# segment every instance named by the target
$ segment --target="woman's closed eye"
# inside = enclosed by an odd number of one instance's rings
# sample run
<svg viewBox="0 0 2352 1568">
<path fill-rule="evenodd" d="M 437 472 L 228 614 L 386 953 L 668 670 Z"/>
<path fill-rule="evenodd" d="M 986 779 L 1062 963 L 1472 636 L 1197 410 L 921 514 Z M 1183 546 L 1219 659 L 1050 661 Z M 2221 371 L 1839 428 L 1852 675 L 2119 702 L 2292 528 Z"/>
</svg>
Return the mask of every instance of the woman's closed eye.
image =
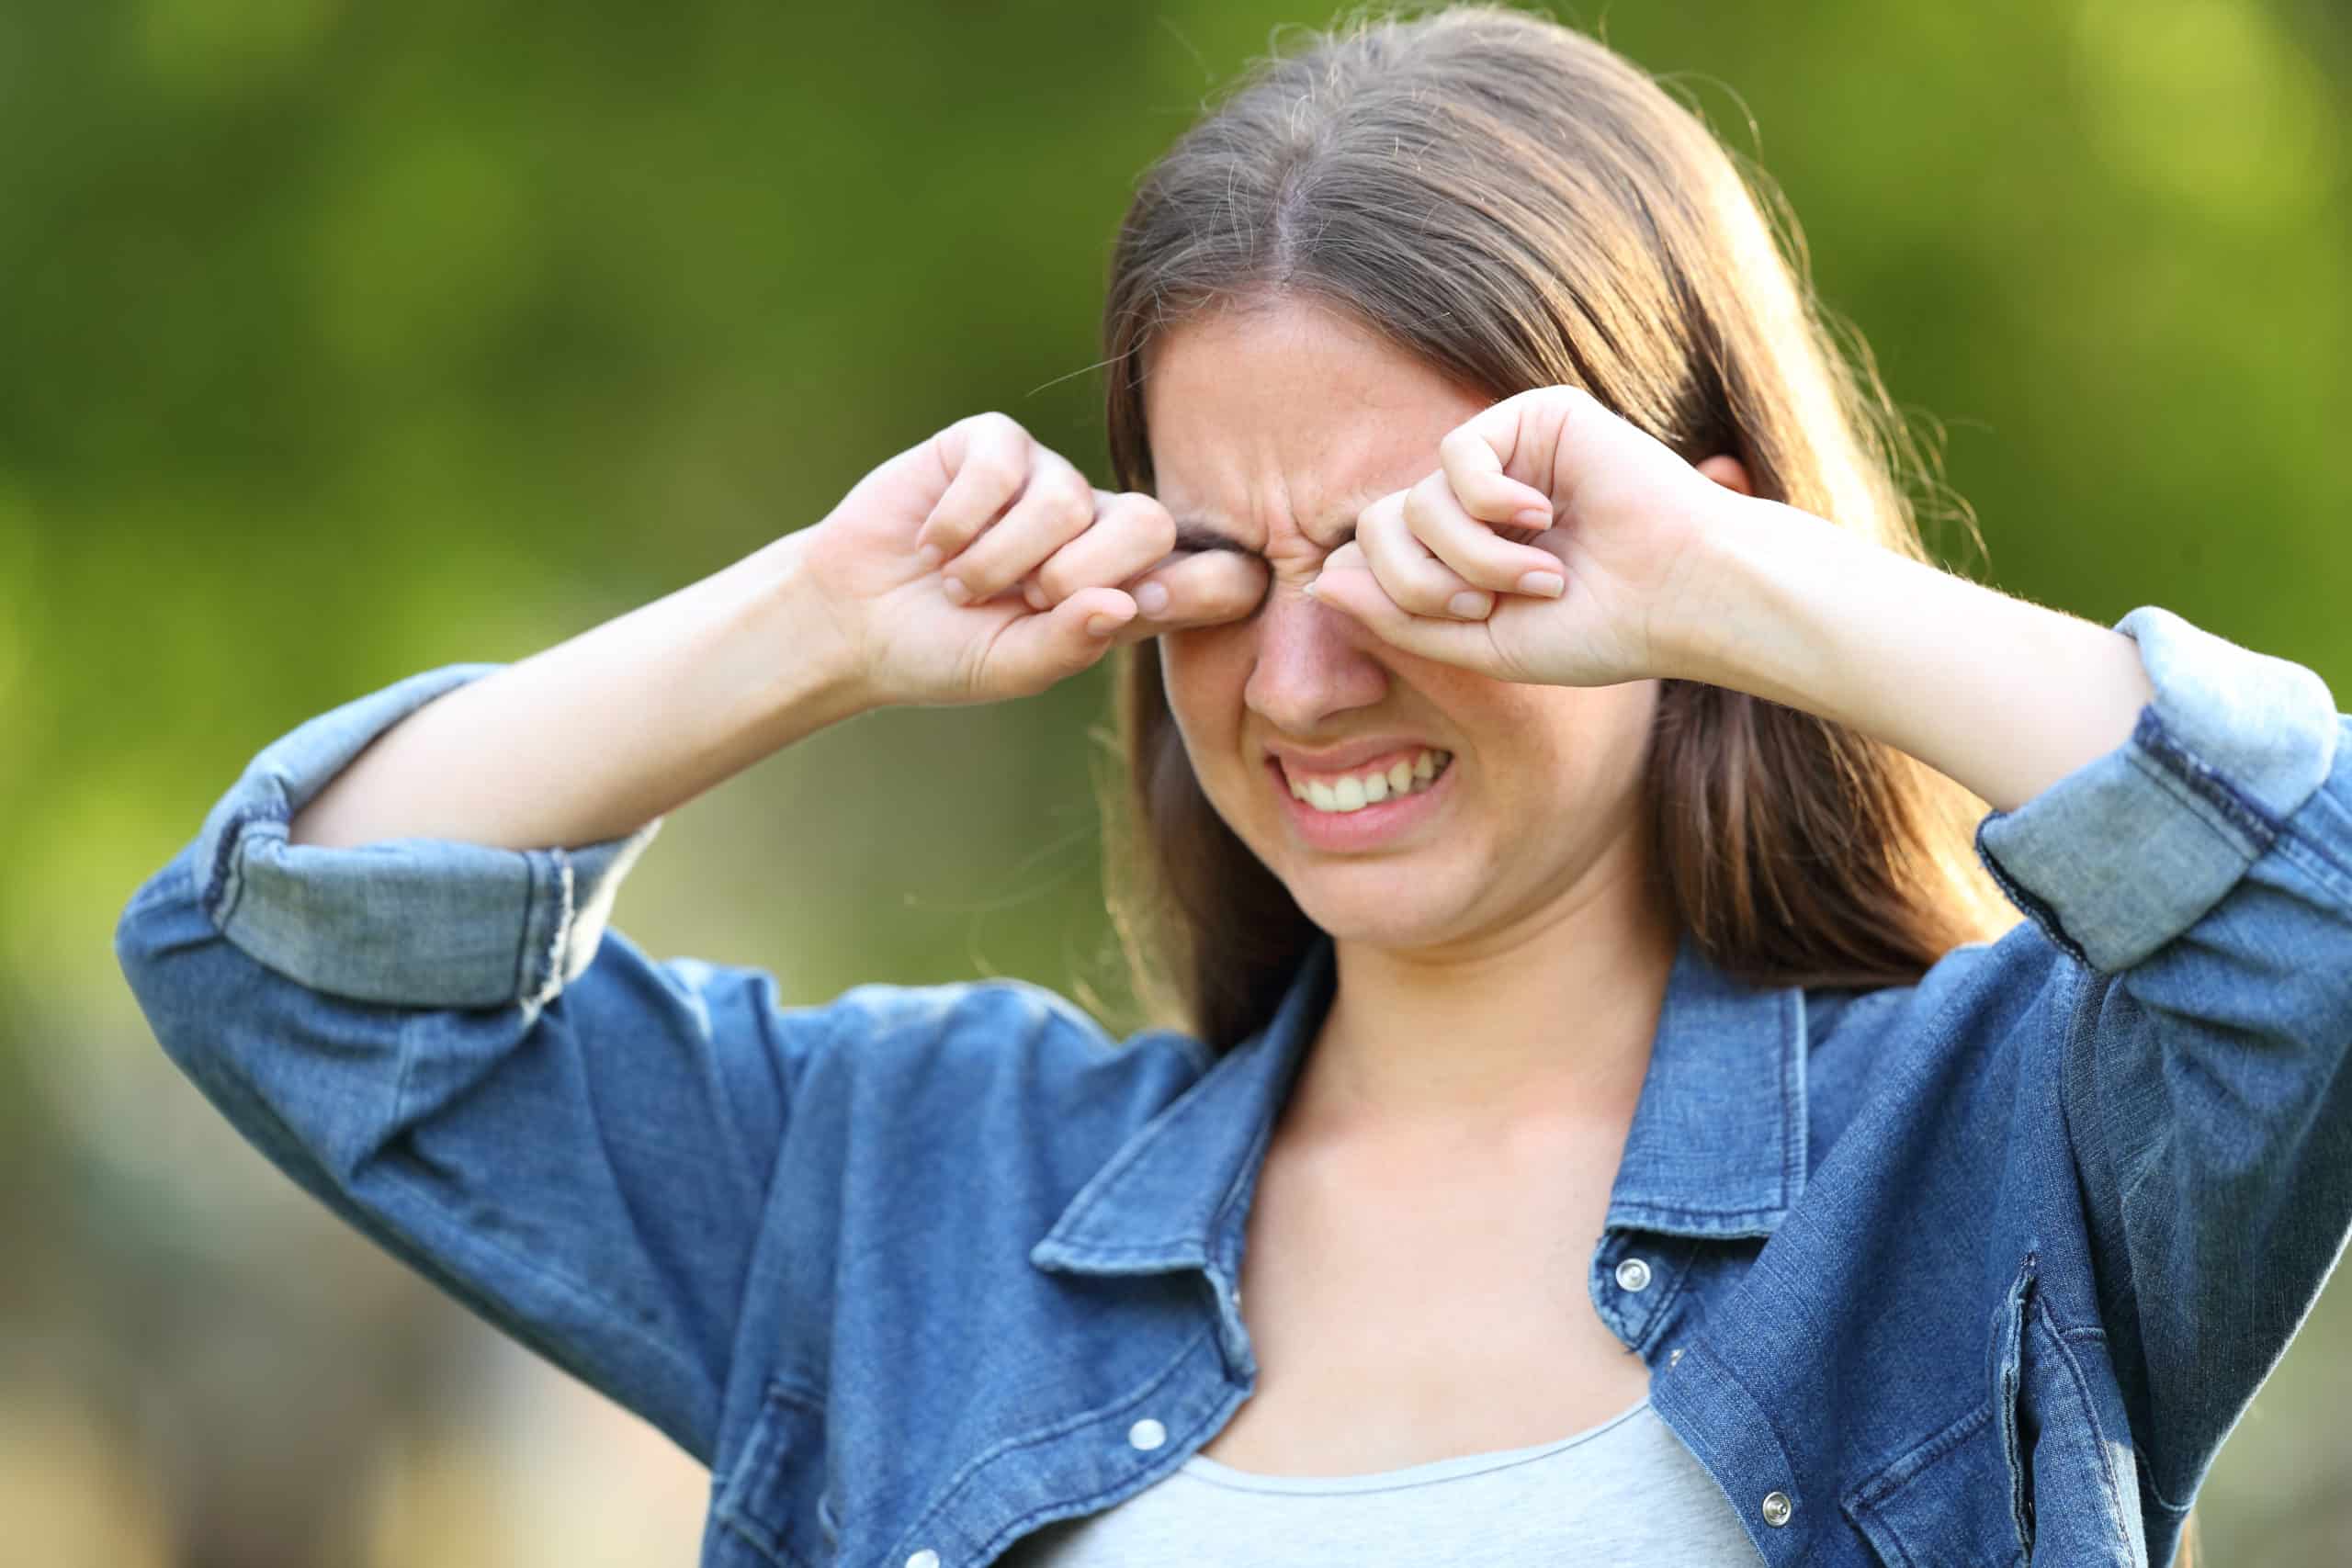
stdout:
<svg viewBox="0 0 2352 1568">
<path fill-rule="evenodd" d="M 1232 536 L 1198 519 L 1180 518 L 1175 520 L 1175 552 L 1187 554 L 1221 549 L 1266 560 L 1263 552 L 1245 545 Z M 1327 556 L 1354 539 L 1357 526 L 1351 519 L 1327 542 L 1315 542 L 1320 553 Z"/>
</svg>

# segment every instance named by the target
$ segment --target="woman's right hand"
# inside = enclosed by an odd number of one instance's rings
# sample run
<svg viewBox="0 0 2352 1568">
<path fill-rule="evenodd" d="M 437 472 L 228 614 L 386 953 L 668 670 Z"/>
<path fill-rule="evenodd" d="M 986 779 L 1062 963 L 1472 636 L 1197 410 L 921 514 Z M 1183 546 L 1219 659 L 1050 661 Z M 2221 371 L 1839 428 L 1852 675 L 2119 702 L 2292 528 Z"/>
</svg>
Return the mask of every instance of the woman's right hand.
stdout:
<svg viewBox="0 0 2352 1568">
<path fill-rule="evenodd" d="M 969 704 L 1034 694 L 1093 665 L 1114 644 L 1248 615 L 1264 594 L 1267 569 L 1255 558 L 1224 550 L 1177 553 L 1173 520 L 1151 496 L 1096 491 L 1081 472 L 1001 412 L 968 416 L 874 469 L 822 520 L 793 540 L 869 703 Z"/>
</svg>

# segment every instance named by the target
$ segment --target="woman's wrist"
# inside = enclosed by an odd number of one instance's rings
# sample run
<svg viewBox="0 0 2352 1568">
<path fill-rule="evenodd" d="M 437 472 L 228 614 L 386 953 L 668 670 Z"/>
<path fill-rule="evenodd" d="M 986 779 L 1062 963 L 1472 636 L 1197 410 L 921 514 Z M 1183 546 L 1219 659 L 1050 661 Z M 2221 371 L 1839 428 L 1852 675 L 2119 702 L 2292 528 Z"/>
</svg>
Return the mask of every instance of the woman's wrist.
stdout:
<svg viewBox="0 0 2352 1568">
<path fill-rule="evenodd" d="M 837 604 L 807 562 L 806 530 L 780 537 L 707 581 L 706 588 L 740 607 L 741 637 L 729 638 L 729 658 L 740 660 L 741 689 L 753 695 L 756 716 L 752 724 L 771 750 L 885 704 L 866 680 L 864 661 Z"/>
<path fill-rule="evenodd" d="M 1837 630 L 1833 606 L 1855 602 L 1887 584 L 1871 582 L 1874 569 L 1898 558 L 1815 515 L 1787 505 L 1711 486 L 1680 571 L 1655 612 L 1648 634 L 1658 675 L 1718 685 L 1815 711 L 1836 700 L 1832 642 Z"/>
<path fill-rule="evenodd" d="M 1999 808 L 2011 808 L 2126 739 L 2151 691 L 2132 640 L 2092 623 L 2032 604 L 1888 550 L 1831 523 L 1783 504 L 1726 493 L 1714 506 L 1652 639 L 1661 674 L 1720 685 L 1813 713 L 1890 744 L 1944 772 Z"/>
</svg>

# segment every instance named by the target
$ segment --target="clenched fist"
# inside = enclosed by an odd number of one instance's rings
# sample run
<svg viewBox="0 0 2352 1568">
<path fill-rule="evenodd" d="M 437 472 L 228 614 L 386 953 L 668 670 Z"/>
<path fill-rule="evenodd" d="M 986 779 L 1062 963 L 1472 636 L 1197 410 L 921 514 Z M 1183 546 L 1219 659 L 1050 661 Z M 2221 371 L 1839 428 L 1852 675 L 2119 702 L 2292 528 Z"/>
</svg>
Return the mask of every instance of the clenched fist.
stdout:
<svg viewBox="0 0 2352 1568">
<path fill-rule="evenodd" d="M 1093 665 L 1113 644 L 1247 615 L 1261 600 L 1267 581 L 1263 563 L 1229 551 L 1176 553 L 1174 522 L 1153 497 L 1096 490 L 1081 472 L 1001 412 L 968 416 L 874 469 L 822 520 L 799 537 L 801 558 L 872 704 L 971 704 L 1034 694 Z"/>
</svg>

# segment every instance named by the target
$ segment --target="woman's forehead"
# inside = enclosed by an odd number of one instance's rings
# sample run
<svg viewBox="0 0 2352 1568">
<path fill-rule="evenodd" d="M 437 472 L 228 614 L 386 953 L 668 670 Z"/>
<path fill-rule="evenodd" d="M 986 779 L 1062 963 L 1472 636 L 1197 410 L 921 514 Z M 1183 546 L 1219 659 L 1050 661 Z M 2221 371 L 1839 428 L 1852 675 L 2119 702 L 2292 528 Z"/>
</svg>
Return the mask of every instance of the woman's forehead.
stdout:
<svg viewBox="0 0 2352 1568">
<path fill-rule="evenodd" d="M 1265 548 L 1270 532 L 1286 524 L 1317 539 L 1347 526 L 1370 502 L 1418 480 L 1436 467 L 1438 441 L 1486 404 L 1402 350 L 1329 311 L 1303 310 L 1219 316 L 1181 324 L 1156 344 L 1144 394 L 1156 491 L 1170 510 L 1254 550 Z"/>
</svg>

